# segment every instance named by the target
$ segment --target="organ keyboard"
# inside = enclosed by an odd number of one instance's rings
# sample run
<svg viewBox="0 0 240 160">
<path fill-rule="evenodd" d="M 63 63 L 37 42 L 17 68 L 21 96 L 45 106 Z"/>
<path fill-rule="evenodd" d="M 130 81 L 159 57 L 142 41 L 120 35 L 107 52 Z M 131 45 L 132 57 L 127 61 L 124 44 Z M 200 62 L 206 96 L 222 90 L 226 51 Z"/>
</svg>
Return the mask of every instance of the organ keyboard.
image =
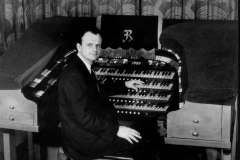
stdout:
<svg viewBox="0 0 240 160">
<path fill-rule="evenodd" d="M 101 53 L 100 57 L 94 65 L 94 70 L 98 80 L 101 84 L 106 85 L 109 83 L 132 80 L 140 80 L 145 83 L 137 86 L 139 91 L 132 90 L 134 89 L 129 89 L 122 93 L 109 96 L 109 100 L 113 103 L 119 114 L 124 115 L 135 116 L 154 117 L 158 117 L 167 113 L 174 110 L 178 109 L 180 104 L 180 99 L 181 94 L 179 94 L 180 89 L 179 80 L 179 68 L 180 64 L 178 58 L 174 55 L 175 53 L 170 52 L 165 48 L 160 49 L 152 52 L 150 56 L 143 58 L 142 55 L 134 58 L 130 57 L 126 58 L 126 56 L 112 53 L 113 51 L 107 54 L 106 54 L 104 50 Z M 115 90 L 118 88 L 114 88 L 111 90 Z M 157 55 L 154 55 L 156 51 Z"/>
</svg>

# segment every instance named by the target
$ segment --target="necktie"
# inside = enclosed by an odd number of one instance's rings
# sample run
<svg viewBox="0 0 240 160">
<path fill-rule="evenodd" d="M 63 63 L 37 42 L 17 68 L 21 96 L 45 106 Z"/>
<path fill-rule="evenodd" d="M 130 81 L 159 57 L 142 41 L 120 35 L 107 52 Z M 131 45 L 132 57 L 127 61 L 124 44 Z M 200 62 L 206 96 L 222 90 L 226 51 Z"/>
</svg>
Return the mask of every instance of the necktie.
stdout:
<svg viewBox="0 0 240 160">
<path fill-rule="evenodd" d="M 93 69 L 91 67 L 90 69 L 90 73 L 92 77 L 96 82 L 97 80 L 97 79 Z"/>
<path fill-rule="evenodd" d="M 96 83 L 98 90 L 100 94 L 101 95 L 102 95 L 100 90 L 96 76 L 93 69 L 91 68 L 90 67 L 91 73 L 92 78 L 93 76 L 94 81 L 96 81 Z"/>
</svg>

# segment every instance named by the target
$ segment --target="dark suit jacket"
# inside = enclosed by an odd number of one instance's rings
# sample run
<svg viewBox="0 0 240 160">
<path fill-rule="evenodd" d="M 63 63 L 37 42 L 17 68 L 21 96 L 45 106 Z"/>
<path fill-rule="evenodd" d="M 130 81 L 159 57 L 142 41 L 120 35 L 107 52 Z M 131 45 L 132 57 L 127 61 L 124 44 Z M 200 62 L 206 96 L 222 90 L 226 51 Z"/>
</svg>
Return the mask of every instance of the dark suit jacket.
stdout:
<svg viewBox="0 0 240 160">
<path fill-rule="evenodd" d="M 116 135 L 118 131 L 119 126 L 118 122 L 116 118 L 116 112 L 114 106 L 110 103 L 106 97 L 99 93 L 96 80 L 92 77 L 87 68 L 80 58 L 76 55 L 64 71 L 60 78 L 59 83 L 58 96 L 59 100 L 60 112 L 62 128 L 62 145 L 65 153 L 75 160 L 79 159 L 83 159 L 87 157 L 97 157 L 105 154 L 107 150 L 111 148 L 111 145 L 117 137 Z"/>
</svg>

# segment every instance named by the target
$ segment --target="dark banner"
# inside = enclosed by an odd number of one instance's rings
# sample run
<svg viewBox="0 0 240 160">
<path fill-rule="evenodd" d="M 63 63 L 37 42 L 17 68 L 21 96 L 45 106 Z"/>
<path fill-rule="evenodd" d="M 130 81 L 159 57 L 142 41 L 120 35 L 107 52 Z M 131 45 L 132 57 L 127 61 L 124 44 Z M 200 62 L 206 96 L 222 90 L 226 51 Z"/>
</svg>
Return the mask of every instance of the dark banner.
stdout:
<svg viewBox="0 0 240 160">
<path fill-rule="evenodd" d="M 115 49 L 120 47 L 124 49 L 134 48 L 135 50 L 143 48 L 149 50 L 154 48 L 158 48 L 158 17 L 156 16 L 133 16 L 111 15 L 103 15 L 102 18 L 101 25 L 101 29 L 103 33 L 103 39 L 102 48 L 106 48 L 108 47 L 113 48 Z"/>
</svg>

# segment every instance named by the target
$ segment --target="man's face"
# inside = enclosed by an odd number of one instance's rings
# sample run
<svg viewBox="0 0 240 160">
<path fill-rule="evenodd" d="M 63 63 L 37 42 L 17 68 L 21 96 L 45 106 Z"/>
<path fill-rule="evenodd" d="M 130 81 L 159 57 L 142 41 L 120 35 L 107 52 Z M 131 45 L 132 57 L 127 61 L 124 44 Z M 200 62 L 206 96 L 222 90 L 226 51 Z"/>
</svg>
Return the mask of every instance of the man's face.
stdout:
<svg viewBox="0 0 240 160">
<path fill-rule="evenodd" d="M 98 34 L 96 35 L 90 32 L 86 32 L 82 38 L 82 45 L 78 43 L 77 42 L 77 47 L 78 51 L 87 62 L 91 65 L 95 59 L 96 60 L 99 56 L 101 51 L 101 47 L 102 39 L 100 35 Z"/>
</svg>

